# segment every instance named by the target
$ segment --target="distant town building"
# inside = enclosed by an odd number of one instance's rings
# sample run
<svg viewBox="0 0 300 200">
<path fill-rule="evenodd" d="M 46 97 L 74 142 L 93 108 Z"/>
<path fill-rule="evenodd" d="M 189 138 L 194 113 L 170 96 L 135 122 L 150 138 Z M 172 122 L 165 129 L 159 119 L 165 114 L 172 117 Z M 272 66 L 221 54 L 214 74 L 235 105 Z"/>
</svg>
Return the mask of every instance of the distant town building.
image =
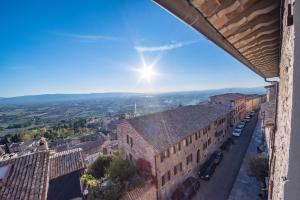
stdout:
<svg viewBox="0 0 300 200">
<path fill-rule="evenodd" d="M 246 109 L 246 113 L 248 113 L 252 111 L 256 111 L 256 110 L 260 109 L 260 108 L 262 101 L 263 96 L 261 95 L 254 94 L 252 95 L 246 95 L 245 101 Z"/>
<path fill-rule="evenodd" d="M 34 139 L 32 139 L 24 142 L 15 143 L 11 143 L 7 145 L 9 154 L 10 153 L 18 153 L 18 155 L 23 155 L 37 151 L 38 145 L 39 147 L 38 140 Z"/>
<path fill-rule="evenodd" d="M 232 110 L 230 107 L 222 104 L 203 104 L 205 105 L 184 106 L 171 110 L 124 120 L 117 126 L 118 140 L 123 157 L 133 161 L 140 169 L 150 172 L 153 178 L 158 196 L 158 199 L 168 199 L 177 186 L 182 184 L 183 180 L 191 174 L 202 163 L 207 159 L 210 154 L 218 148 L 229 135 L 230 114 Z"/>
<path fill-rule="evenodd" d="M 242 119 L 246 116 L 246 95 L 238 93 L 228 93 L 219 95 L 212 96 L 210 97 L 210 101 L 215 104 L 222 104 L 230 106 L 233 109 L 231 118 L 232 122 L 231 122 L 233 126 L 237 124 Z"/>
</svg>

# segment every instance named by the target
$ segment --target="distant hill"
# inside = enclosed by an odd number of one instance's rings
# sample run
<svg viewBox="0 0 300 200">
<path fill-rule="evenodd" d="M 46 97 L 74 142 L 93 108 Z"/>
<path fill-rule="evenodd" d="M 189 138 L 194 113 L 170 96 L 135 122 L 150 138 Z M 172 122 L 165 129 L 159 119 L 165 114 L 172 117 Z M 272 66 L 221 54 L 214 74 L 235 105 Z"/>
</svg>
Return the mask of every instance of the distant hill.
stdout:
<svg viewBox="0 0 300 200">
<path fill-rule="evenodd" d="M 102 93 L 80 94 L 50 94 L 34 95 L 22 96 L 6 98 L 0 98 L 0 105 L 15 104 L 49 103 L 62 102 L 73 101 L 92 100 L 96 100 L 118 98 L 124 98 L 145 97 L 149 94 L 141 93 L 121 93 L 115 92 L 117 93 Z M 158 93 L 150 94 L 151 96 L 159 96 L 157 97 L 166 96 L 175 96 L 196 95 L 202 95 L 206 97 L 219 94 L 226 93 L 234 93 L 236 92 L 248 94 L 265 94 L 265 87 L 257 87 L 255 88 L 228 88 L 212 90 L 194 91 L 172 92 L 162 93 Z"/>
</svg>

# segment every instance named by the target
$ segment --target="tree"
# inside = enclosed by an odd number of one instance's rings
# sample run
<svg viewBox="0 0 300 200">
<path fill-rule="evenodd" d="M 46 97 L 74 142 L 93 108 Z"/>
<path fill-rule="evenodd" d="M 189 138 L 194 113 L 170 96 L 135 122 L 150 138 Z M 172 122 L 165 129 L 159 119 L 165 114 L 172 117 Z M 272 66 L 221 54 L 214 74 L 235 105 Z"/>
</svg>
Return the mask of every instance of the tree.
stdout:
<svg viewBox="0 0 300 200">
<path fill-rule="evenodd" d="M 119 200 L 122 194 L 122 186 L 119 180 L 113 181 L 109 180 L 107 184 L 107 185 L 104 186 L 100 188 L 97 188 L 93 189 L 92 194 L 92 195 L 91 199 L 95 199 L 112 200 Z"/>
<path fill-rule="evenodd" d="M 24 142 L 32 139 L 33 137 L 34 136 L 30 133 L 22 133 L 21 136 L 21 140 Z"/>
<path fill-rule="evenodd" d="M 98 185 L 97 184 L 97 182 L 95 178 L 90 174 L 83 174 L 80 178 L 80 180 L 88 186 L 90 187 Z"/>
<path fill-rule="evenodd" d="M 119 180 L 122 182 L 126 181 L 127 180 L 131 177 L 137 174 L 137 172 L 136 168 L 129 160 L 125 160 L 118 156 L 115 156 L 110 165 L 108 170 L 109 176 L 112 180 Z"/>
<path fill-rule="evenodd" d="M 112 157 L 108 156 L 101 156 L 96 159 L 96 160 L 89 168 L 88 172 L 94 176 L 94 177 L 98 179 L 104 177 L 105 174 L 112 160 Z"/>
<path fill-rule="evenodd" d="M 249 167 L 251 172 L 256 178 L 258 180 L 262 182 L 266 181 L 265 180 L 265 176 L 266 178 L 268 175 L 269 168 L 268 163 L 268 158 L 261 154 L 259 155 L 254 156 L 249 159 Z"/>
</svg>

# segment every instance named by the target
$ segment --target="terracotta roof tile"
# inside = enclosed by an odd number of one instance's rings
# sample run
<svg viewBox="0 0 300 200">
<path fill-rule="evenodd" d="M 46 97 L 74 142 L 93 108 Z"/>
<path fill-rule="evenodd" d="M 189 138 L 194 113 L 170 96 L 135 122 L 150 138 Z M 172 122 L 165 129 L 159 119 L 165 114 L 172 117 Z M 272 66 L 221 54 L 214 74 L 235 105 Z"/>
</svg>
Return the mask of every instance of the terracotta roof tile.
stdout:
<svg viewBox="0 0 300 200">
<path fill-rule="evenodd" d="M 81 152 L 82 151 L 79 147 L 75 149 L 68 150 L 66 151 L 58 152 L 53 155 L 50 156 L 50 163 L 49 176 L 50 180 L 59 177 L 70 173 L 76 171 L 81 170 L 85 168 L 84 160 L 82 155 Z"/>
<path fill-rule="evenodd" d="M 158 150 L 163 150 L 167 148 L 172 146 L 181 140 L 194 133 L 206 127 L 215 120 L 219 118 L 224 115 L 229 114 L 231 110 L 229 106 L 224 105 L 220 104 L 200 104 L 202 105 L 197 105 L 180 107 L 175 109 L 143 116 L 138 117 L 127 120 L 137 132 L 139 132 L 148 143 Z"/>
<path fill-rule="evenodd" d="M 48 170 L 49 152 L 39 152 L 31 154 L 8 160 L 0 162 L 0 167 L 11 164 L 12 166 L 9 176 L 4 186 L 0 187 L 0 200 L 12 200 L 18 199 L 27 200 L 45 200 L 47 195 L 48 185 Z"/>
</svg>

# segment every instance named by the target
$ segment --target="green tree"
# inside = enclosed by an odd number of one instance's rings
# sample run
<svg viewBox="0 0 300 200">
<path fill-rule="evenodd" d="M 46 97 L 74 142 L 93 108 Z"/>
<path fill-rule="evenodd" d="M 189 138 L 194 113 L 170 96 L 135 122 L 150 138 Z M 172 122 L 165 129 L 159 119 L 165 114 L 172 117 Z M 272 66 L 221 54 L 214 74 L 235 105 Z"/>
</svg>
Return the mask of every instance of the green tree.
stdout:
<svg viewBox="0 0 300 200">
<path fill-rule="evenodd" d="M 268 175 L 269 168 L 268 163 L 268 158 L 262 154 L 254 156 L 249 159 L 249 167 L 251 172 L 256 178 L 258 180 L 262 182 L 266 181 L 265 180 L 265 176 L 266 178 Z"/>
<path fill-rule="evenodd" d="M 30 133 L 22 133 L 21 136 L 21 140 L 24 142 L 32 139 L 33 137 L 34 136 Z"/>
<path fill-rule="evenodd" d="M 127 180 L 131 177 L 137 174 L 137 172 L 136 168 L 129 160 L 125 160 L 121 158 L 118 156 L 116 156 L 111 162 L 108 170 L 109 176 L 113 181 L 118 180 L 119 180 L 122 182 Z"/>
<path fill-rule="evenodd" d="M 86 184 L 88 186 L 92 187 L 97 185 L 97 181 L 96 180 L 91 174 L 85 174 L 87 173 L 83 174 L 80 178 L 80 180 Z"/>
<path fill-rule="evenodd" d="M 108 156 L 100 156 L 100 158 L 99 156 L 93 164 L 92 163 L 88 170 L 90 174 L 91 174 L 96 178 L 98 179 L 104 177 L 105 174 L 112 160 L 112 157 Z"/>
<path fill-rule="evenodd" d="M 121 181 L 115 180 L 117 181 L 108 181 L 107 185 L 103 187 L 102 186 L 99 190 L 95 191 L 94 195 L 94 199 L 98 199 L 113 200 L 119 200 L 122 194 L 122 186 L 120 182 Z"/>
</svg>

